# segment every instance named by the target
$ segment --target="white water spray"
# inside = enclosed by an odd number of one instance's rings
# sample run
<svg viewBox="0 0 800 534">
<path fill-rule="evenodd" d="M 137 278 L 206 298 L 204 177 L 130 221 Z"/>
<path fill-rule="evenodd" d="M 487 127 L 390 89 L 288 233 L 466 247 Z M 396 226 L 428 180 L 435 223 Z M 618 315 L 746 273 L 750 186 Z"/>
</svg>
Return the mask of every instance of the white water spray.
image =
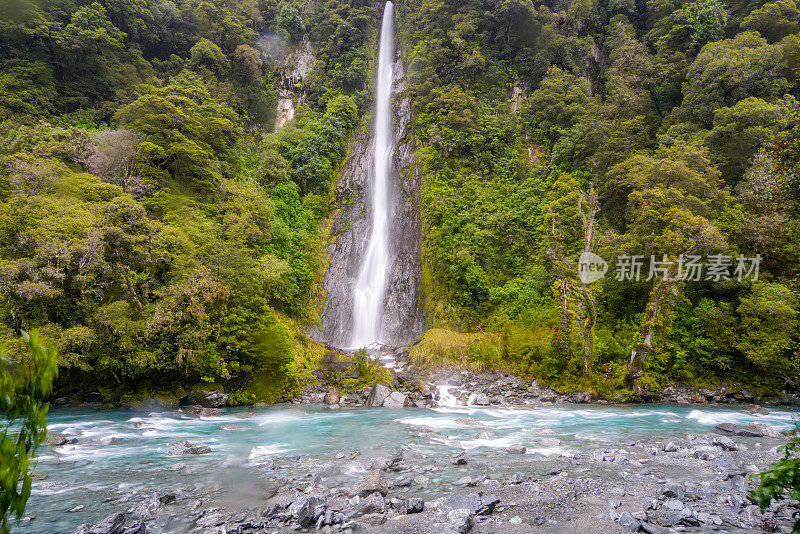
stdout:
<svg viewBox="0 0 800 534">
<path fill-rule="evenodd" d="M 378 69 L 376 88 L 374 179 L 372 186 L 372 229 L 365 255 L 362 260 L 359 276 L 353 292 L 353 327 L 351 347 L 356 348 L 365 347 L 381 341 L 381 327 L 387 280 L 389 232 L 388 220 L 389 202 L 389 175 L 393 150 L 391 99 L 393 72 L 393 6 L 391 1 L 387 1 L 384 10 L 380 38 Z"/>
</svg>

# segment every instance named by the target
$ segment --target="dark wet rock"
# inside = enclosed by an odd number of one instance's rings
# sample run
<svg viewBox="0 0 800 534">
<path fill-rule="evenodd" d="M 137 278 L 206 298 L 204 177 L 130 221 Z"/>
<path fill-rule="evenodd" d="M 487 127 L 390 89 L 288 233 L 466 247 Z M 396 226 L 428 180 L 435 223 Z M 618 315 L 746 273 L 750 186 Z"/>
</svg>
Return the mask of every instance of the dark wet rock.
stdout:
<svg viewBox="0 0 800 534">
<path fill-rule="evenodd" d="M 738 451 L 738 445 L 730 438 L 726 436 L 717 436 L 712 439 L 713 445 L 727 451 Z"/>
<path fill-rule="evenodd" d="M 208 408 L 215 408 L 227 405 L 229 396 L 222 391 L 202 389 L 203 388 L 197 388 L 189 392 L 186 399 L 189 405 L 197 405 Z"/>
<path fill-rule="evenodd" d="M 386 509 L 386 504 L 385 500 L 381 494 L 376 492 L 365 497 L 357 506 L 355 510 L 351 513 L 350 517 L 364 516 L 370 514 L 382 514 Z"/>
<path fill-rule="evenodd" d="M 420 498 L 412 498 L 402 501 L 399 509 L 407 514 L 414 514 L 423 512 L 424 508 L 424 500 Z"/>
<path fill-rule="evenodd" d="M 640 522 L 633 517 L 629 512 L 625 511 L 620 516 L 618 522 L 622 528 L 629 532 L 637 532 L 640 528 Z"/>
<path fill-rule="evenodd" d="M 481 492 L 477 492 L 466 495 L 452 495 L 446 499 L 445 503 L 451 509 L 464 509 L 475 515 L 488 515 L 493 512 L 500 499 L 493 495 Z"/>
<path fill-rule="evenodd" d="M 366 401 L 366 405 L 374 407 L 382 406 L 387 397 L 392 393 L 391 389 L 387 386 L 383 384 L 375 384 L 372 388 Z"/>
<path fill-rule="evenodd" d="M 125 514 L 120 512 L 121 513 L 116 513 L 107 517 L 87 530 L 85 534 L 121 534 L 123 530 L 123 526 L 125 522 Z"/>
<path fill-rule="evenodd" d="M 715 427 L 715 431 L 721 434 L 745 437 L 781 437 L 780 433 L 770 425 L 762 423 L 751 423 L 748 425 L 743 425 L 731 423 L 721 423 Z"/>
<path fill-rule="evenodd" d="M 47 441 L 51 446 L 55 447 L 62 446 L 68 443 L 68 441 L 66 437 L 60 434 L 48 434 Z"/>
<path fill-rule="evenodd" d="M 190 405 L 182 408 L 182 410 L 185 414 L 201 417 L 216 417 L 222 415 L 222 411 L 218 408 L 214 408 L 204 407 L 200 405 Z"/>
<path fill-rule="evenodd" d="M 171 444 L 171 445 L 168 455 L 172 456 L 183 455 L 199 455 L 211 453 L 212 449 L 207 445 L 199 444 L 195 444 L 185 440 Z"/>
<path fill-rule="evenodd" d="M 325 512 L 325 501 L 320 497 L 316 496 L 300 495 L 294 500 L 288 508 L 287 513 L 303 527 L 306 528 L 316 524 L 317 520 Z"/>
<path fill-rule="evenodd" d="M 166 492 L 158 494 L 158 501 L 163 505 L 173 504 L 176 500 L 176 494 L 173 492 Z"/>
<path fill-rule="evenodd" d="M 465 452 L 462 451 L 454 455 L 452 462 L 453 465 L 458 466 L 467 465 L 468 463 Z"/>
<path fill-rule="evenodd" d="M 527 449 L 524 445 L 519 444 L 515 444 L 506 448 L 506 451 L 510 453 L 519 454 L 525 454 Z"/>
<path fill-rule="evenodd" d="M 121 534 L 146 534 L 147 530 L 145 523 L 141 521 L 135 521 L 130 524 L 124 527 Z"/>
<path fill-rule="evenodd" d="M 665 487 L 662 493 L 665 497 L 673 499 L 683 500 L 685 493 L 684 489 L 681 485 L 677 484 L 670 484 Z"/>
<path fill-rule="evenodd" d="M 375 492 L 377 492 L 384 496 L 388 493 L 388 490 L 385 476 L 382 470 L 376 469 L 367 474 L 358 484 L 354 493 L 361 497 L 365 497 Z"/>
</svg>

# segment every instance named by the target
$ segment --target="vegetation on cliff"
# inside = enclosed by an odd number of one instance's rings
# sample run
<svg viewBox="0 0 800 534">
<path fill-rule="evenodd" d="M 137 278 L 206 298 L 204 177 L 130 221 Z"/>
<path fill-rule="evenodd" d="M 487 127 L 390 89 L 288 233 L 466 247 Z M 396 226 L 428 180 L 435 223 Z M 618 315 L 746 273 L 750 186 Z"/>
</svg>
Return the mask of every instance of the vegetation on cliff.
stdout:
<svg viewBox="0 0 800 534">
<path fill-rule="evenodd" d="M 421 362 L 460 361 L 476 368 L 501 367 L 571 387 L 643 390 L 674 381 L 696 384 L 742 381 L 774 393 L 797 381 L 800 296 L 798 292 L 798 150 L 797 109 L 800 14 L 793 1 L 661 1 L 403 0 L 396 4 L 397 31 L 408 68 L 415 148 L 421 176 L 423 291 L 429 332 L 412 356 Z M 108 399 L 136 387 L 151 391 L 200 382 L 221 383 L 243 401 L 275 399 L 304 380 L 310 356 L 321 352 L 304 334 L 317 319 L 320 281 L 325 268 L 322 223 L 331 212 L 331 190 L 353 129 L 369 117 L 379 7 L 364 1 L 182 0 L 146 2 L 139 0 L 17 0 L 0 8 L 0 336 L 12 353 L 23 353 L 15 332 L 34 328 L 58 350 L 62 385 L 98 387 Z M 307 39 L 317 60 L 301 87 L 304 103 L 287 125 L 272 133 L 283 56 Z M 580 279 L 577 256 L 594 252 L 610 263 L 605 278 L 590 284 Z M 616 277 L 615 258 L 641 256 L 644 274 L 639 281 Z M 758 281 L 735 276 L 736 259 L 762 256 Z M 697 256 L 704 275 L 688 282 L 677 267 Z M 714 255 L 732 258 L 726 276 L 706 276 Z M 648 280 L 650 258 L 675 260 Z"/>
</svg>

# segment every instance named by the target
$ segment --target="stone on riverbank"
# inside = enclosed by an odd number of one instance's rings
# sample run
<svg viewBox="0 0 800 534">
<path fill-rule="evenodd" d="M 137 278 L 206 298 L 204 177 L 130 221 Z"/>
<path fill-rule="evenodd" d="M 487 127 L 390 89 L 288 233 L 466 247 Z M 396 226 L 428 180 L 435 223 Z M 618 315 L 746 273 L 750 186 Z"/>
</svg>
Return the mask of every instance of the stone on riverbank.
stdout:
<svg viewBox="0 0 800 534">
<path fill-rule="evenodd" d="M 125 513 L 120 512 L 107 517 L 93 526 L 91 526 L 84 524 L 75 529 L 72 534 L 122 534 L 125 520 Z"/>
<path fill-rule="evenodd" d="M 778 438 L 782 436 L 777 430 L 770 425 L 763 423 L 758 423 L 752 422 L 748 425 L 744 425 L 731 423 L 722 423 L 716 426 L 714 430 L 719 434 L 747 437 L 767 437 Z"/>
<path fill-rule="evenodd" d="M 209 446 L 201 444 L 195 444 L 185 440 L 171 444 L 171 448 L 167 454 L 171 456 L 184 455 L 199 455 L 211 453 L 213 451 Z"/>
<path fill-rule="evenodd" d="M 187 414 L 200 417 L 214 417 L 222 415 L 222 411 L 218 408 L 211 408 L 205 407 L 198 405 L 190 405 L 182 408 L 182 411 Z"/>
<path fill-rule="evenodd" d="M 383 406 L 389 408 L 402 408 L 406 406 L 407 402 L 407 396 L 397 391 L 391 393 L 384 399 Z"/>
<path fill-rule="evenodd" d="M 377 492 L 384 496 L 388 493 L 388 488 L 383 471 L 376 469 L 367 474 L 358 484 L 354 493 L 363 498 L 373 493 Z"/>
<path fill-rule="evenodd" d="M 366 404 L 367 406 L 376 407 L 382 406 L 387 397 L 392 393 L 391 389 L 387 386 L 383 384 L 375 384 L 372 388 L 367 399 Z"/>
</svg>

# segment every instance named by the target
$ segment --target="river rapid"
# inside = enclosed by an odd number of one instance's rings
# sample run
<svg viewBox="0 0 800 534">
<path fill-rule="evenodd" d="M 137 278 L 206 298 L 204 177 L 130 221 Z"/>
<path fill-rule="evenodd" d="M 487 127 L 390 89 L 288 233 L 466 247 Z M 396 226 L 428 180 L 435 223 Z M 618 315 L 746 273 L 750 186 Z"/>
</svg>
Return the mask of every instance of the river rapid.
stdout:
<svg viewBox="0 0 800 534">
<path fill-rule="evenodd" d="M 784 431 L 793 424 L 793 412 L 772 408 L 763 416 L 743 408 L 671 405 L 639 405 L 607 406 L 562 404 L 524 408 L 445 407 L 432 409 L 343 408 L 333 409 L 317 405 L 278 405 L 264 409 L 227 409 L 218 417 L 191 417 L 179 411 L 143 413 L 81 409 L 52 409 L 48 419 L 49 432 L 62 435 L 72 442 L 58 447 L 43 446 L 35 466 L 36 477 L 25 520 L 14 530 L 29 534 L 70 532 L 82 523 L 94 523 L 113 512 L 130 510 L 156 493 L 174 492 L 178 497 L 175 509 L 179 510 L 171 524 L 150 525 L 150 532 L 189 532 L 191 510 L 211 506 L 223 510 L 258 510 L 269 490 L 289 484 L 330 487 L 353 485 L 380 461 L 402 450 L 412 472 L 423 478 L 414 494 L 427 500 L 449 494 L 462 484 L 464 477 L 500 479 L 517 474 L 540 477 L 559 469 L 587 471 L 573 460 L 591 457 L 593 451 L 650 443 L 683 440 L 692 435 L 708 435 L 719 422 L 762 422 Z M 211 447 L 208 454 L 170 455 L 171 445 L 182 440 Z M 591 465 L 594 475 L 612 480 L 618 476 L 619 466 Z M 781 439 L 750 439 L 746 447 L 776 448 Z M 454 466 L 451 457 L 464 450 L 470 458 L 468 466 Z M 507 452 L 512 445 L 525 445 L 525 455 Z M 668 468 L 658 476 L 670 477 Z"/>
</svg>

